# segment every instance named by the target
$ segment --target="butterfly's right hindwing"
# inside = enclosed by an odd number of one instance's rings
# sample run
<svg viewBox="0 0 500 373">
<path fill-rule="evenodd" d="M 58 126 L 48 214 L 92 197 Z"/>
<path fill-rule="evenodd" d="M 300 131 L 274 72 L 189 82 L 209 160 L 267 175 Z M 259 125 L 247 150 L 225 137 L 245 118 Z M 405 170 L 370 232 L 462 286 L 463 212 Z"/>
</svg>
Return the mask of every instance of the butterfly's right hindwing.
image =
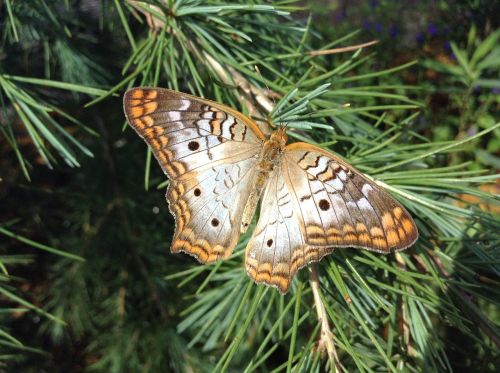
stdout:
<svg viewBox="0 0 500 373">
<path fill-rule="evenodd" d="M 271 174 L 264 192 L 262 199 L 260 216 L 256 227 L 246 249 L 245 262 L 246 271 L 255 282 L 275 286 L 283 293 L 287 292 L 294 274 L 298 269 L 304 265 L 307 256 L 315 253 L 308 249 L 299 224 L 300 220 L 293 208 L 292 199 L 283 176 L 282 171 L 280 167 Z"/>
</svg>

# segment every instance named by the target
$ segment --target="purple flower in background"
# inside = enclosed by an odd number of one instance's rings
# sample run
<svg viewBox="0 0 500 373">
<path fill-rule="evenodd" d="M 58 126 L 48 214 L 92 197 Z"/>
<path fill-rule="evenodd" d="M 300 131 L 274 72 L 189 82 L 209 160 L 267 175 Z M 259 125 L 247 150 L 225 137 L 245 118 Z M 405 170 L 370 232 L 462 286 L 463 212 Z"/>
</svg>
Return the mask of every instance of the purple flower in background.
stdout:
<svg viewBox="0 0 500 373">
<path fill-rule="evenodd" d="M 377 22 L 375 25 L 375 27 L 374 27 L 376 32 L 379 33 L 381 33 L 383 29 L 383 27 L 381 23 Z"/>
<path fill-rule="evenodd" d="M 491 91 L 493 94 L 498 95 L 500 94 L 500 87 L 493 87 Z"/>
<path fill-rule="evenodd" d="M 377 7 L 378 5 L 378 0 L 371 0 L 370 3 L 370 7 L 373 8 Z"/>
<path fill-rule="evenodd" d="M 367 30 L 371 29 L 372 23 L 370 21 L 366 20 L 364 20 L 363 23 L 363 28 Z"/>
<path fill-rule="evenodd" d="M 444 46 L 445 51 L 449 54 L 451 55 L 453 54 L 452 52 L 451 45 L 450 41 L 445 41 Z"/>
<path fill-rule="evenodd" d="M 394 25 L 391 25 L 389 28 L 389 35 L 391 38 L 395 38 L 399 34 L 399 30 L 398 26 Z"/>
<path fill-rule="evenodd" d="M 345 9 L 343 9 L 337 12 L 335 17 L 337 22 L 339 22 L 345 19 L 347 15 Z"/>
<path fill-rule="evenodd" d="M 473 136 L 477 133 L 477 129 L 474 127 L 470 127 L 467 131 L 467 135 L 468 137 Z"/>
<path fill-rule="evenodd" d="M 426 37 L 424 33 L 422 32 L 421 32 L 417 34 L 416 39 L 416 40 L 418 44 L 422 44 L 425 43 Z"/>
<path fill-rule="evenodd" d="M 427 29 L 428 34 L 433 37 L 437 35 L 438 33 L 438 29 L 436 25 L 432 23 L 429 23 Z"/>
</svg>

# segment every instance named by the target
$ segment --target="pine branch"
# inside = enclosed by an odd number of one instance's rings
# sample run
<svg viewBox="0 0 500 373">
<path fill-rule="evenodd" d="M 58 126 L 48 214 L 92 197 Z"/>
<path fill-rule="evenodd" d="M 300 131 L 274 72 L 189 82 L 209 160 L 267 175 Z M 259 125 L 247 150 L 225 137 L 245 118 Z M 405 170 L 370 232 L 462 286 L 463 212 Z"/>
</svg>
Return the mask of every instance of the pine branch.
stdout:
<svg viewBox="0 0 500 373">
<path fill-rule="evenodd" d="M 309 266 L 309 280 L 313 294 L 318 320 L 321 326 L 321 336 L 318 342 L 318 348 L 321 354 L 326 351 L 331 365 L 335 366 L 336 371 L 340 372 L 345 371 L 345 369 L 340 362 L 335 348 L 334 337 L 329 324 L 326 310 L 322 300 L 319 281 L 317 264 L 315 262 Z"/>
</svg>

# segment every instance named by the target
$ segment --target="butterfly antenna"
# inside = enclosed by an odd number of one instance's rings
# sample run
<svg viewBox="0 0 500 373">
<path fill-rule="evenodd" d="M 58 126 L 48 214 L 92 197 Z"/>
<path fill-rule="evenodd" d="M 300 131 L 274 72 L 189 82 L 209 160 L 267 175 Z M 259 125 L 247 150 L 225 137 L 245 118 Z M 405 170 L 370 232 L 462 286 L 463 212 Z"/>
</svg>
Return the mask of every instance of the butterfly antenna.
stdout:
<svg viewBox="0 0 500 373">
<path fill-rule="evenodd" d="M 272 92 L 267 84 L 264 79 L 263 76 L 260 71 L 259 67 L 256 65 L 254 65 L 254 68 L 259 75 L 267 90 L 270 94 L 269 95 L 273 103 L 273 107 L 276 107 L 277 105 L 274 96 L 270 93 Z M 282 122 L 281 124 L 280 122 L 280 126 L 283 126 Z M 285 126 L 286 128 L 286 125 Z"/>
</svg>

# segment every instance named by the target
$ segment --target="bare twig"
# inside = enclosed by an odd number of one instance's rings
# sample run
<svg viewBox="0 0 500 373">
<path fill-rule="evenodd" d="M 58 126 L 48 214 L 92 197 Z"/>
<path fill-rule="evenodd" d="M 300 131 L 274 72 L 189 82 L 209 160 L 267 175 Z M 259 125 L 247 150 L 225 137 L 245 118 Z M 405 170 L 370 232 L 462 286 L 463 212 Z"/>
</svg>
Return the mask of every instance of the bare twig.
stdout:
<svg viewBox="0 0 500 373">
<path fill-rule="evenodd" d="M 249 111 L 249 116 L 254 117 L 258 117 L 262 116 L 262 110 L 267 113 L 272 112 L 274 105 L 273 101 L 269 97 L 270 92 L 265 92 L 248 81 L 245 77 L 230 66 L 223 66 L 214 58 L 208 53 L 204 52 L 203 55 L 214 73 L 226 84 L 236 86 L 241 93 L 238 98 L 241 103 L 246 106 Z M 263 121 L 259 121 L 259 124 L 264 133 L 268 135 L 271 131 L 267 122 Z"/>
<path fill-rule="evenodd" d="M 404 342 L 406 346 L 407 352 L 411 355 L 414 350 L 411 342 L 411 338 L 408 317 L 408 311 L 406 308 L 405 302 L 401 298 L 399 302 L 398 301 L 399 312 L 396 316 L 398 320 L 398 326 L 403 337 Z M 396 252 L 395 255 L 396 262 L 398 267 L 403 270 L 406 270 L 406 264 L 402 255 L 398 252 Z M 404 286 L 409 293 L 413 293 L 411 288 Z"/>
<path fill-rule="evenodd" d="M 328 320 L 328 316 L 320 294 L 320 288 L 319 279 L 317 271 L 317 263 L 312 263 L 309 267 L 309 280 L 313 294 L 315 304 L 318 318 L 321 325 L 321 331 L 320 338 L 318 342 L 318 348 L 320 353 L 327 352 L 329 360 L 338 372 L 342 371 L 343 367 L 337 355 L 332 332 Z"/>
<path fill-rule="evenodd" d="M 345 47 L 331 49 L 311 51 L 307 53 L 308 55 L 312 56 L 325 55 L 341 53 L 355 50 L 373 45 L 378 43 L 380 41 L 376 40 L 356 45 Z"/>
<path fill-rule="evenodd" d="M 136 1 L 134 0 L 128 0 L 127 2 L 134 8 L 144 14 L 147 23 L 150 28 L 153 32 L 157 32 L 157 31 L 162 29 L 165 25 L 164 21 L 157 17 L 156 17 L 145 9 L 149 9 L 153 12 L 159 13 L 163 13 L 160 7 L 154 5 Z"/>
</svg>

